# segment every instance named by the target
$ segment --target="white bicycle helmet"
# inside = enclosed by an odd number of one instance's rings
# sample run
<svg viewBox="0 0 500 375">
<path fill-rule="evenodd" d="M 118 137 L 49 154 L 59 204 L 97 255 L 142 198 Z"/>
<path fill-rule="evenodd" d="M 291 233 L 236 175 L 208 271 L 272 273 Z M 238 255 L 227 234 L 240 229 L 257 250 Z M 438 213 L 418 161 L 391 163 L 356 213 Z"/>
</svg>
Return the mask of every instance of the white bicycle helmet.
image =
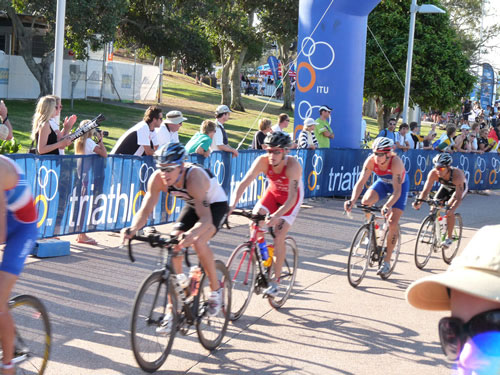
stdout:
<svg viewBox="0 0 500 375">
<path fill-rule="evenodd" d="M 390 139 L 386 137 L 379 137 L 374 140 L 372 147 L 373 152 L 384 152 L 388 153 L 392 151 L 393 149 L 394 142 Z"/>
</svg>

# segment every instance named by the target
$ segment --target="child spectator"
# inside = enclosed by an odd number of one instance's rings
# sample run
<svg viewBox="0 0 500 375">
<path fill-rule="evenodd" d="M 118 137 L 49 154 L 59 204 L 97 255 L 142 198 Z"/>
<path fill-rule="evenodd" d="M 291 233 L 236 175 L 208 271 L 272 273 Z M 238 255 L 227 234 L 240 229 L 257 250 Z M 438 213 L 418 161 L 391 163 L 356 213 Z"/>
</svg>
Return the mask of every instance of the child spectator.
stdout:
<svg viewBox="0 0 500 375">
<path fill-rule="evenodd" d="M 298 148 L 303 149 L 310 149 L 315 150 L 318 146 L 318 142 L 315 136 L 314 132 L 315 126 L 318 124 L 311 118 L 307 118 L 304 122 L 304 127 L 302 131 L 299 136 L 298 143 Z"/>
<path fill-rule="evenodd" d="M 213 121 L 205 120 L 200 127 L 200 132 L 194 134 L 192 138 L 188 142 L 185 147 L 188 154 L 195 153 L 199 154 L 207 158 L 210 154 L 210 146 L 212 145 L 213 137 L 216 131 L 216 125 Z"/>
<path fill-rule="evenodd" d="M 271 132 L 271 128 L 272 124 L 271 120 L 266 118 L 262 118 L 259 122 L 259 130 L 255 135 L 252 142 L 251 148 L 254 149 L 262 149 L 262 145 L 265 138 L 267 134 Z"/>
</svg>

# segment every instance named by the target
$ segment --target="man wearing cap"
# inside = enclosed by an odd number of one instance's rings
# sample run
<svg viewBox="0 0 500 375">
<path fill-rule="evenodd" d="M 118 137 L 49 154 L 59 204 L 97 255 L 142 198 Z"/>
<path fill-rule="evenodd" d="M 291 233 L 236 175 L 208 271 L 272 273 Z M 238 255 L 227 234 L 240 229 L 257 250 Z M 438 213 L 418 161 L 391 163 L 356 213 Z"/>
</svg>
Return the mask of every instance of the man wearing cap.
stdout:
<svg viewBox="0 0 500 375">
<path fill-rule="evenodd" d="M 319 148 L 330 148 L 330 140 L 334 140 L 334 134 L 330 126 L 329 121 L 331 110 L 328 106 L 322 105 L 319 110 L 320 116 L 316 121 L 317 125 L 316 137 L 318 142 Z"/>
<path fill-rule="evenodd" d="M 167 113 L 162 124 L 155 130 L 158 141 L 158 146 L 160 147 L 165 144 L 172 142 L 179 143 L 179 139 L 178 132 L 183 123 L 188 118 L 184 118 L 181 111 L 174 110 Z"/>
<path fill-rule="evenodd" d="M 228 140 L 227 134 L 224 128 L 225 122 L 229 119 L 231 110 L 225 105 L 221 105 L 216 108 L 215 114 L 216 116 L 216 132 L 214 136 L 211 148 L 214 151 L 220 150 L 232 153 L 233 158 L 238 156 L 238 151 L 230 146 Z"/>
<path fill-rule="evenodd" d="M 482 227 L 473 237 L 461 255 L 456 258 L 446 272 L 425 277 L 412 283 L 406 291 L 406 298 L 409 304 L 420 309 L 442 311 L 451 311 L 451 317 L 442 318 L 438 325 L 438 331 L 443 352 L 448 359 L 456 362 L 457 374 L 484 375 L 500 374 L 500 238 L 498 234 L 500 230 L 500 225 Z"/>
<path fill-rule="evenodd" d="M 155 150 L 158 148 L 158 141 L 154 130 L 160 126 L 163 118 L 162 109 L 156 106 L 150 106 L 145 112 L 143 120 L 129 129 L 120 137 L 111 151 L 110 154 L 123 154 L 140 156 L 147 155 L 153 155 Z"/>
</svg>

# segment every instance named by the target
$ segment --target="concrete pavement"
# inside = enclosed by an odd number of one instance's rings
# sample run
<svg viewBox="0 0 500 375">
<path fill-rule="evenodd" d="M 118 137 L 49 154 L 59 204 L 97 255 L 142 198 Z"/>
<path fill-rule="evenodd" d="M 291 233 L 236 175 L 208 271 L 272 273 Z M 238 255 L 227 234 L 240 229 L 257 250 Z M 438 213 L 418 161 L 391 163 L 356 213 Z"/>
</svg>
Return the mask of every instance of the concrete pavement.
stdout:
<svg viewBox="0 0 500 375">
<path fill-rule="evenodd" d="M 403 246 L 395 272 L 388 281 L 382 281 L 372 268 L 356 290 L 347 282 L 346 269 L 348 250 L 352 237 L 361 223 L 361 213 L 356 213 L 352 221 L 342 215 L 342 200 L 323 199 L 308 202 L 300 213 L 292 233 L 299 246 L 299 267 L 295 289 L 283 309 L 275 310 L 261 297 L 254 295 L 245 314 L 239 321 L 230 324 L 223 345 L 211 354 L 199 344 L 195 330 L 185 337 L 178 335 L 174 341 L 172 353 L 157 374 L 367 374 L 450 374 L 452 366 L 442 356 L 437 333 L 437 321 L 446 313 L 418 311 L 404 301 L 404 291 L 412 281 L 423 276 L 445 270 L 446 266 L 438 254 L 434 255 L 424 271 L 417 270 L 413 260 L 414 243 L 419 224 L 428 211 L 424 208 L 419 212 L 408 207 L 402 219 Z M 135 247 L 137 262 L 131 265 L 125 250 L 119 248 L 117 234 L 101 232 L 89 234 L 100 243 L 96 246 L 72 245 L 71 256 L 39 260 L 31 257 L 14 293 L 31 293 L 42 299 L 49 311 L 53 330 L 52 353 L 46 374 L 141 374 L 130 349 L 129 322 L 135 293 L 141 282 L 154 268 L 157 251 L 140 244 Z M 499 224 L 500 193 L 492 192 L 490 196 L 468 195 L 458 211 L 463 215 L 465 229 L 461 250 L 477 229 L 486 224 Z M 248 233 L 247 225 L 241 225 L 229 230 L 223 229 L 211 243 L 217 258 L 225 262 L 236 245 L 245 240 Z M 75 236 L 66 236 L 73 241 Z"/>
</svg>

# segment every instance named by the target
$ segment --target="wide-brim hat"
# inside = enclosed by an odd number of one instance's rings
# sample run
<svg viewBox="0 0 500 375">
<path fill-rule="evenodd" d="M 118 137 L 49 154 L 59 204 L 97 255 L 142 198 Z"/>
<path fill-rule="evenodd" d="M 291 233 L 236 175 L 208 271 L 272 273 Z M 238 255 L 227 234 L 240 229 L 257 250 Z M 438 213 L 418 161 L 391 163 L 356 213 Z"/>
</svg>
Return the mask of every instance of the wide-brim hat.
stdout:
<svg viewBox="0 0 500 375">
<path fill-rule="evenodd" d="M 185 121 L 187 121 L 187 118 L 183 117 L 182 112 L 180 111 L 170 111 L 165 115 L 163 123 L 168 124 L 179 124 Z"/>
<path fill-rule="evenodd" d="M 409 304 L 417 308 L 427 310 L 450 310 L 450 300 L 447 288 L 454 289 L 473 296 L 500 303 L 500 225 L 482 227 L 473 237 L 461 255 L 454 259 L 451 265 L 446 272 L 422 278 L 412 283 L 406 291 L 406 298 Z"/>
</svg>

